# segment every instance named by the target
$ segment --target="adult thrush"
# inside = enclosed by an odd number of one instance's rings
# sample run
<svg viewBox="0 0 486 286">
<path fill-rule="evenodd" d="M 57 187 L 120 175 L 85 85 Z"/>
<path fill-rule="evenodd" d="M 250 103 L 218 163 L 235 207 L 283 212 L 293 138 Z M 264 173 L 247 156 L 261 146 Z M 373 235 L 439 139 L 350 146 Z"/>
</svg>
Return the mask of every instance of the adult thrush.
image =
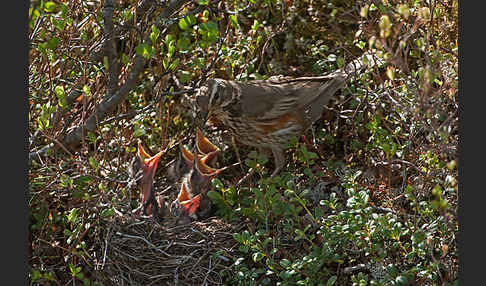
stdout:
<svg viewBox="0 0 486 286">
<path fill-rule="evenodd" d="M 280 77 L 267 80 L 253 80 L 245 82 L 226 80 L 217 78 L 208 80 L 206 86 L 201 87 L 199 93 L 196 97 L 196 103 L 199 108 L 205 122 L 228 130 L 235 139 L 246 145 L 257 147 L 260 152 L 272 151 L 275 162 L 275 168 L 272 177 L 279 173 L 285 164 L 284 148 L 291 138 L 305 132 L 322 114 L 323 108 L 337 91 L 342 88 L 350 77 L 365 66 L 376 62 L 370 53 L 365 53 L 364 56 L 350 63 L 344 68 L 335 71 L 325 76 L 292 78 L 286 77 Z"/>
</svg>

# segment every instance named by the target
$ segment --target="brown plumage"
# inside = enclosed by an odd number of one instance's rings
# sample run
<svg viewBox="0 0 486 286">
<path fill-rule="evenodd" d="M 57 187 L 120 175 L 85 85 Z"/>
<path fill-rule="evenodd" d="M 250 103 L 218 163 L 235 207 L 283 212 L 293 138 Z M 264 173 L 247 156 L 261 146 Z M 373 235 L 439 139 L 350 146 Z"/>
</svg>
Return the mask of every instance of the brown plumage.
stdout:
<svg viewBox="0 0 486 286">
<path fill-rule="evenodd" d="M 299 135 L 312 125 L 322 115 L 323 107 L 339 89 L 343 87 L 350 76 L 374 59 L 365 53 L 367 61 L 359 59 L 352 62 L 344 69 L 337 70 L 326 76 L 293 78 L 283 77 L 266 80 L 257 80 L 242 82 L 219 79 L 209 79 L 206 87 L 200 88 L 200 93 L 196 98 L 196 102 L 201 112 L 209 124 L 225 128 L 241 143 L 258 148 L 260 152 L 271 150 L 274 156 L 276 167 L 272 175 L 276 175 L 285 164 L 284 145 L 290 141 L 291 137 Z"/>
</svg>

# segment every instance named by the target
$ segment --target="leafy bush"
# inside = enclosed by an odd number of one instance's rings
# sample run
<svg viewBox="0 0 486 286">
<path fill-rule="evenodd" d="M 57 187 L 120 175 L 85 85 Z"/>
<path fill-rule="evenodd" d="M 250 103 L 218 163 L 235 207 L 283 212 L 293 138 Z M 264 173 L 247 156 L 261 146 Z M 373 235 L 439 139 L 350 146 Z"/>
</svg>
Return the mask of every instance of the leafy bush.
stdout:
<svg viewBox="0 0 486 286">
<path fill-rule="evenodd" d="M 458 1 L 344 1 L 330 0 L 170 1 L 106 1 L 32 1 L 29 10 L 30 65 L 29 70 L 30 198 L 30 280 L 39 284 L 83 283 L 87 285 L 116 284 L 113 277 L 100 267 L 108 237 L 106 224 L 122 214 L 130 214 L 137 206 L 138 195 L 129 187 L 127 168 L 135 153 L 137 140 L 142 140 L 149 149 L 161 150 L 193 133 L 198 114 L 194 109 L 192 92 L 211 77 L 242 80 L 265 79 L 273 75 L 308 76 L 325 74 L 341 67 L 372 48 L 385 65 L 365 70 L 351 80 L 324 111 L 322 118 L 301 137 L 290 142 L 286 151 L 288 164 L 278 176 L 270 178 L 274 160 L 243 145 L 233 145 L 223 136 L 213 136 L 220 146 L 228 147 L 219 160 L 228 165 L 241 159 L 241 166 L 229 169 L 213 182 L 213 188 L 208 194 L 216 207 L 216 217 L 221 221 L 246 227 L 232 232 L 235 247 L 231 250 L 215 248 L 216 261 L 229 261 L 225 271 L 219 272 L 227 285 L 456 285 L 458 280 L 457 221 L 458 63 Z M 170 150 L 158 165 L 166 166 L 177 154 Z M 156 176 L 164 185 L 165 169 L 160 167 Z M 115 105 L 116 94 L 123 94 Z M 106 37 L 111 29 L 114 38 Z"/>
</svg>

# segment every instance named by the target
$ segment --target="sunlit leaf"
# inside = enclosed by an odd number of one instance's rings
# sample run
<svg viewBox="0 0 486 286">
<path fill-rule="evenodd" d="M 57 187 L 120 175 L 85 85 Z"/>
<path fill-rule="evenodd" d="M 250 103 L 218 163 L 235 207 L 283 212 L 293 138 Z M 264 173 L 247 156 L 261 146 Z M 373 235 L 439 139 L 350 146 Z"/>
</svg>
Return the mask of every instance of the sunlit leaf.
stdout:
<svg viewBox="0 0 486 286">
<path fill-rule="evenodd" d="M 54 2 L 50 1 L 49 2 L 45 2 L 44 5 L 44 11 L 48 13 L 54 12 L 56 8 L 56 4 Z"/>
</svg>

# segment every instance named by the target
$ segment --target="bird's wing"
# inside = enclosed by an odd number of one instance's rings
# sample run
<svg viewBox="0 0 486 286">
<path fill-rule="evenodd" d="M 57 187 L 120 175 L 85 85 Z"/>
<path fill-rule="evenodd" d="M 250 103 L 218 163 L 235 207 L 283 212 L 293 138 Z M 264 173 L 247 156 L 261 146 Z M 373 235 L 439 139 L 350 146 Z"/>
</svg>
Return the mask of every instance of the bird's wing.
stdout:
<svg viewBox="0 0 486 286">
<path fill-rule="evenodd" d="M 245 83 L 230 81 L 226 81 L 231 85 L 233 92 L 239 93 L 241 106 L 233 107 L 250 117 L 260 120 L 273 119 L 292 111 L 305 112 L 307 117 L 314 121 L 319 117 L 322 112 L 322 108 L 339 89 L 343 87 L 346 81 L 352 76 L 364 68 L 378 64 L 383 64 L 374 55 L 375 51 L 368 51 L 344 67 L 329 74 L 324 76 L 294 78 L 284 77 L 268 80 L 256 80 Z"/>
<path fill-rule="evenodd" d="M 236 89 L 240 94 L 242 112 L 249 117 L 261 120 L 268 120 L 280 117 L 290 112 L 306 110 L 317 101 L 321 108 L 342 85 L 345 81 L 331 79 L 320 79 L 316 81 L 309 80 L 305 81 L 286 81 L 282 82 L 270 81 L 254 81 L 247 84 L 238 84 Z"/>
</svg>

